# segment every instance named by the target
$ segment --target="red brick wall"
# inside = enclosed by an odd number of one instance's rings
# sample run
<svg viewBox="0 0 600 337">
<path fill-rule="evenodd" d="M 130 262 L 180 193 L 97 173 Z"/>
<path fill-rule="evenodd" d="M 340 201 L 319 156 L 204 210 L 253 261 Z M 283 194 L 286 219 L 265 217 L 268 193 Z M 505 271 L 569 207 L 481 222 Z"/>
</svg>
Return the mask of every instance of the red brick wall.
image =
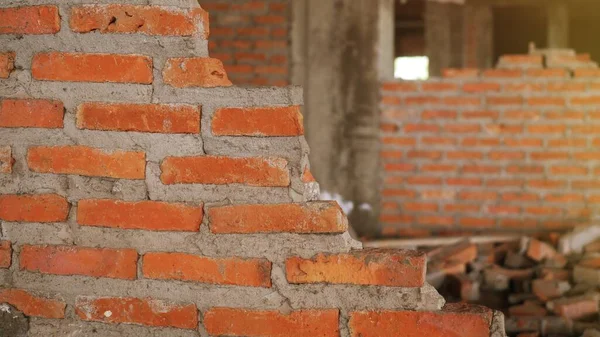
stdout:
<svg viewBox="0 0 600 337">
<path fill-rule="evenodd" d="M 211 40 L 209 46 L 210 55 L 223 61 L 230 78 L 234 84 L 246 86 L 284 86 L 290 84 L 290 39 L 289 35 L 291 22 L 291 0 L 199 0 L 200 5 L 210 13 L 211 25 Z"/>
<path fill-rule="evenodd" d="M 384 170 L 383 201 L 381 219 L 387 235 L 424 235 L 432 231 L 460 231 L 477 232 L 494 230 L 509 231 L 557 230 L 588 222 L 600 215 L 600 181 L 596 178 L 600 172 L 600 72 L 586 57 L 573 55 L 548 56 L 544 63 L 552 68 L 542 68 L 542 57 L 528 55 L 503 57 L 498 68 L 482 71 L 471 69 L 447 70 L 444 78 L 420 82 L 391 82 L 382 84 L 382 157 Z"/>
</svg>

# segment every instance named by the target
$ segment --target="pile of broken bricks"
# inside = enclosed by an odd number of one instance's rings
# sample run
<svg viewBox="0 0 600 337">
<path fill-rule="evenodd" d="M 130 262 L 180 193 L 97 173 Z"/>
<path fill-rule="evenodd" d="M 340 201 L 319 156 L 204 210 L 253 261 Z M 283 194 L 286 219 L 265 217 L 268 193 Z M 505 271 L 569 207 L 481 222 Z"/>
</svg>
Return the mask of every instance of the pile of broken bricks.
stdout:
<svg viewBox="0 0 600 337">
<path fill-rule="evenodd" d="M 551 233 L 508 242 L 475 244 L 467 240 L 450 245 L 427 249 L 428 259 L 428 280 L 449 302 L 458 301 L 480 304 L 505 312 L 506 318 L 506 330 L 509 336 L 527 337 L 570 336 L 600 337 L 600 316 L 599 312 L 600 290 L 600 226 L 581 227 L 565 235 Z"/>
</svg>

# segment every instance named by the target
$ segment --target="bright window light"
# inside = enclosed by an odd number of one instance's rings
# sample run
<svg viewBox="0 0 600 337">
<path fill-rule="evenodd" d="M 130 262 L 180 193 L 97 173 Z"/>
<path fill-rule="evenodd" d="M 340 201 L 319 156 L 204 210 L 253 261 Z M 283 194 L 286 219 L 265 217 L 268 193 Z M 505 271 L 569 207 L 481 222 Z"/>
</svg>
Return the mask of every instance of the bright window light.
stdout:
<svg viewBox="0 0 600 337">
<path fill-rule="evenodd" d="M 416 56 L 412 57 L 399 57 L 395 59 L 394 70 L 394 74 L 395 78 L 399 78 L 405 80 L 423 80 L 428 79 L 429 75 L 429 61 L 428 57 L 424 56 Z"/>
</svg>

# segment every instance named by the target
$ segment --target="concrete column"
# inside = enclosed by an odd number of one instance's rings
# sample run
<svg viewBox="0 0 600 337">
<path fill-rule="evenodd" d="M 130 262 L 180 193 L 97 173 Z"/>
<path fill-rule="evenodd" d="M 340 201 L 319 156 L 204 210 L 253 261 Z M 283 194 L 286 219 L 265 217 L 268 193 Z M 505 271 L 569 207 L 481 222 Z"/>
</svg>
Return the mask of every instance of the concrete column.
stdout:
<svg viewBox="0 0 600 337">
<path fill-rule="evenodd" d="M 430 68 L 429 67 L 430 76 L 439 76 L 442 69 L 450 67 L 463 67 L 464 39 L 464 20 L 463 16 L 464 6 L 451 3 L 441 3 L 430 1 L 426 1 L 425 26 L 426 53 L 429 58 Z"/>
<path fill-rule="evenodd" d="M 567 1 L 559 0 L 552 0 L 547 3 L 548 17 L 548 48 L 569 48 L 569 13 Z"/>
<path fill-rule="evenodd" d="M 312 172 L 321 185 L 321 191 L 339 194 L 344 200 L 353 202 L 354 207 L 349 216 L 350 223 L 358 234 L 373 236 L 379 232 L 378 218 L 380 194 L 379 143 L 379 87 L 380 69 L 385 69 L 384 63 L 389 62 L 390 56 L 380 55 L 380 43 L 391 43 L 380 40 L 380 4 L 386 4 L 388 10 L 394 11 L 388 0 L 305 0 L 304 18 L 294 14 L 294 39 L 297 31 L 303 31 L 305 44 L 305 61 L 302 66 L 292 66 L 293 72 L 302 74 L 294 74 L 295 82 L 304 84 L 305 102 L 304 108 L 306 137 L 311 149 L 310 159 Z M 305 29 L 295 27 L 303 22 Z M 292 48 L 300 54 L 301 49 Z M 393 43 L 388 48 L 393 49 Z"/>
<path fill-rule="evenodd" d="M 464 48 L 464 66 L 485 69 L 493 66 L 493 15 L 491 5 L 473 4 L 466 4 L 464 10 L 464 39 L 465 43 Z"/>
</svg>

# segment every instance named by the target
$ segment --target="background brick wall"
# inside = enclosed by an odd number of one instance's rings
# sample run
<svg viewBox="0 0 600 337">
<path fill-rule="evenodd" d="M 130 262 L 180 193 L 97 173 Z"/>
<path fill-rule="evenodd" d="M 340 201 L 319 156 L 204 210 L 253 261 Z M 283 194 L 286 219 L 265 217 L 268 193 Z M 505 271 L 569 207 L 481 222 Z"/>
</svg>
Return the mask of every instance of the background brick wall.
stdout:
<svg viewBox="0 0 600 337">
<path fill-rule="evenodd" d="M 599 133 L 600 128 L 600 72 L 587 55 L 576 55 L 572 52 L 549 52 L 530 55 L 514 55 L 502 57 L 497 68 L 481 71 L 474 69 L 447 69 L 444 77 L 421 82 L 389 82 L 382 85 L 381 155 L 384 168 L 383 201 L 381 218 L 387 235 L 426 235 L 431 232 L 465 232 L 561 230 L 596 219 L 600 214 L 600 186 L 597 176 L 600 171 Z"/>
<path fill-rule="evenodd" d="M 230 78 L 234 84 L 245 86 L 284 86 L 290 84 L 290 57 L 291 43 L 289 34 L 291 23 L 291 0 L 199 0 L 200 5 L 210 13 L 211 23 L 211 40 L 209 44 L 210 55 L 223 61 Z"/>
<path fill-rule="evenodd" d="M 28 336 L 140 336 L 191 337 L 208 336 L 381 337 L 393 335 L 420 336 L 425 328 L 428 336 L 502 336 L 502 316 L 480 306 L 444 305 L 443 299 L 425 280 L 427 259 L 423 252 L 396 250 L 366 250 L 349 236 L 346 216 L 335 201 L 316 201 L 320 189 L 310 174 L 306 142 L 299 107 L 302 103 L 301 88 L 233 88 L 220 60 L 208 57 L 207 14 L 194 0 L 153 0 L 150 6 L 137 0 L 83 5 L 78 1 L 51 0 L 41 7 L 34 0 L 19 2 L 19 7 L 0 7 L 0 299 L 1 310 L 0 335 L 9 327 L 29 329 Z M 17 310 L 29 318 L 24 325 L 13 310 Z"/>
</svg>

